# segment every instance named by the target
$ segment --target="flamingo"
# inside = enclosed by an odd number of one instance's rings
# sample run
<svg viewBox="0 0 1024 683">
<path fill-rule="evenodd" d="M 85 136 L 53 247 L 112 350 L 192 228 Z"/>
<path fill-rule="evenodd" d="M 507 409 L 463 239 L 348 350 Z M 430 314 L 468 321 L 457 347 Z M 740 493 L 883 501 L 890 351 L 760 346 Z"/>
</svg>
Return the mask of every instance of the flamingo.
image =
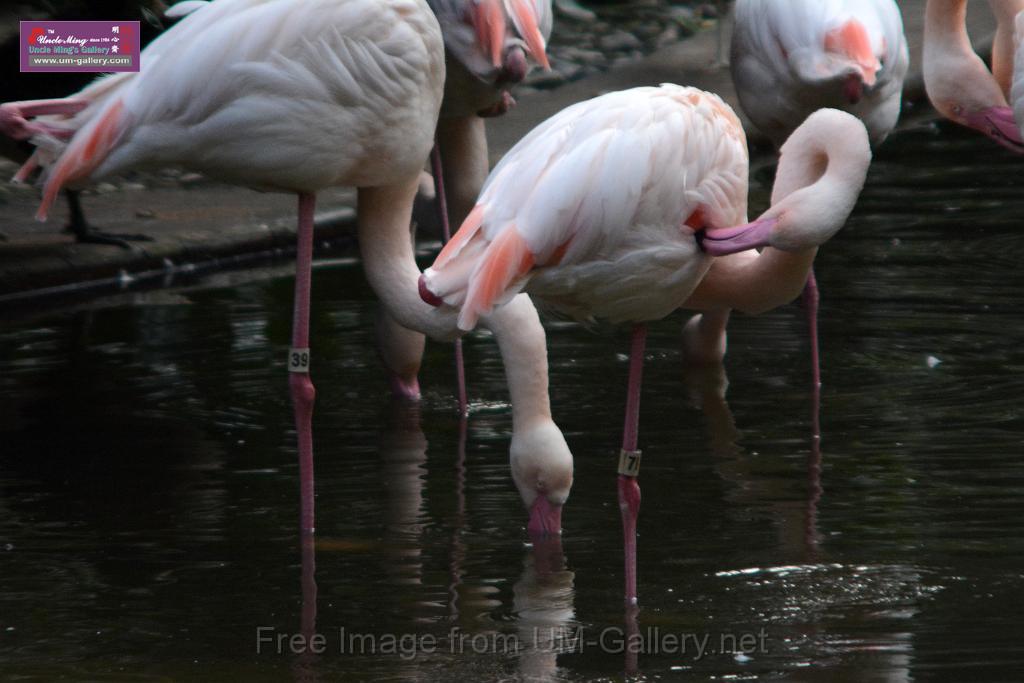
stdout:
<svg viewBox="0 0 1024 683">
<path fill-rule="evenodd" d="M 151 40 L 154 31 L 163 28 L 156 14 L 163 5 L 159 0 L 111 0 L 84 4 L 73 2 L 50 3 L 50 17 L 65 20 L 93 20 L 112 16 L 142 18 L 140 41 L 143 46 Z M 36 97 L 50 94 L 59 88 L 79 87 L 91 79 L 92 74 L 78 73 L 52 74 L 45 79 L 40 79 L 34 74 L 19 74 L 14 66 L 15 55 L 21 50 L 20 36 L 14 35 L 0 45 L 0 59 L 10 59 L 8 73 L 4 74 L 8 82 L 7 93 L 25 97 Z M 119 246 L 130 250 L 132 241 L 150 241 L 150 236 L 134 234 L 111 234 L 98 229 L 90 224 L 85 217 L 77 191 L 69 190 L 65 192 L 70 218 L 65 231 L 73 234 L 76 242 Z M 16 138 L 0 136 L 0 155 L 22 164 L 30 158 L 31 146 Z"/>
<path fill-rule="evenodd" d="M 826 106 L 847 111 L 863 120 L 874 147 L 882 143 L 896 125 L 900 112 L 903 83 L 909 67 L 909 54 L 899 9 L 894 0 L 796 0 L 784 3 L 767 0 L 738 0 L 735 9 L 735 27 L 732 42 L 731 71 L 741 106 L 752 122 L 779 147 L 810 113 Z M 812 384 L 815 390 L 821 385 L 817 317 L 820 296 L 814 272 L 808 271 L 804 295 L 811 345 Z M 691 346 L 702 335 L 712 344 L 702 355 L 713 356 L 724 351 L 724 328 L 729 313 L 720 312 L 699 321 L 704 328 L 699 335 L 693 325 L 687 330 Z"/>
<path fill-rule="evenodd" d="M 636 522 L 639 506 L 637 430 L 646 323 L 664 317 L 687 302 L 716 259 L 712 258 L 764 246 L 785 252 L 808 253 L 840 229 L 862 188 L 871 156 L 867 132 L 855 116 L 827 109 L 810 116 L 784 146 L 779 168 L 780 181 L 795 189 L 754 222 L 745 224 L 748 160 L 744 132 L 734 112 L 714 94 L 669 84 L 612 93 L 571 106 L 539 125 L 513 148 L 492 171 L 476 205 L 460 229 L 419 280 L 420 296 L 446 316 L 455 311 L 459 329 L 472 330 L 479 318 L 523 290 L 545 305 L 580 319 L 598 318 L 633 325 L 625 426 L 619 465 L 618 493 L 625 539 L 625 595 L 627 604 L 636 605 Z"/>
<path fill-rule="evenodd" d="M 553 25 L 550 0 L 427 0 L 440 23 L 446 47 L 446 80 L 444 97 L 431 161 L 444 240 L 449 238 L 449 213 L 453 222 L 461 223 L 472 207 L 489 168 L 485 118 L 501 115 L 515 104 L 509 90 L 524 79 L 533 63 L 550 68 L 545 46 Z M 418 373 L 424 347 L 424 335 L 399 326 L 384 309 L 377 316 L 376 332 L 381 358 L 390 375 L 393 393 L 411 398 L 419 397 Z M 455 340 L 457 383 L 460 412 L 465 414 L 467 407 L 461 340 Z"/>
<path fill-rule="evenodd" d="M 60 122 L 30 122 L 30 116 L 43 114 L 73 116 L 90 107 L 94 109 L 48 167 L 38 217 L 43 220 L 61 189 L 141 166 L 178 164 L 245 187 L 298 193 L 298 246 L 292 343 L 289 353 L 290 385 L 299 440 L 302 498 L 301 528 L 306 533 L 314 530 L 311 420 L 315 391 L 309 376 L 309 305 L 315 192 L 335 185 L 354 185 L 367 192 L 398 196 L 409 183 L 415 184 L 429 151 L 440 104 L 444 78 L 443 47 L 439 26 L 423 0 L 221 0 L 207 4 L 190 3 L 194 11 L 152 43 L 144 71 L 127 77 L 102 79 L 83 98 L 3 105 L 7 125 L 42 134 L 60 131 Z"/>
<path fill-rule="evenodd" d="M 810 113 L 824 107 L 846 110 L 863 120 L 874 146 L 880 144 L 896 125 L 900 110 L 903 83 L 909 66 L 909 55 L 899 9 L 894 0 L 797 0 L 781 3 L 770 0 L 737 0 L 735 10 L 735 28 L 732 41 L 731 71 L 742 108 L 754 124 L 779 147 Z"/>
<path fill-rule="evenodd" d="M 58 152 L 47 174 L 39 216 L 43 218 L 62 186 L 81 184 L 140 165 L 177 163 L 240 185 L 299 194 L 299 240 L 292 345 L 289 355 L 290 382 L 299 440 L 303 532 L 314 531 L 311 422 L 314 388 L 309 378 L 308 331 L 314 192 L 325 187 L 348 184 L 358 187 L 357 219 L 359 240 L 368 281 L 400 325 L 447 341 L 459 335 L 453 315 L 447 319 L 419 300 L 415 289 L 419 277 L 408 229 L 421 170 L 431 147 L 443 91 L 444 55 L 439 26 L 423 0 L 218 0 L 184 3 L 188 15 L 147 47 L 150 57 L 140 73 L 98 80 L 87 98 L 7 104 L 0 107 L 7 126 L 30 130 L 45 145 L 52 143 L 51 127 L 75 129 L 65 148 L 39 148 L 40 160 Z M 499 343 L 512 401 L 513 432 L 509 455 L 515 463 L 541 459 L 556 464 L 566 497 L 572 481 L 572 455 L 549 411 L 545 333 L 528 298 L 522 296 L 484 321 Z M 523 486 L 539 486 L 526 465 L 520 475 Z"/>
<path fill-rule="evenodd" d="M 1015 16 L 1024 8 L 1023 0 L 991 0 L 989 4 L 996 17 L 998 27 L 993 46 L 991 73 L 972 48 L 966 29 L 967 0 L 928 0 L 926 5 L 923 72 L 927 95 L 937 111 L 947 119 L 980 132 L 1006 148 L 1019 153 L 1024 152 L 1024 138 L 1008 101 L 1014 76 L 1014 47 L 1012 37 Z"/>
</svg>

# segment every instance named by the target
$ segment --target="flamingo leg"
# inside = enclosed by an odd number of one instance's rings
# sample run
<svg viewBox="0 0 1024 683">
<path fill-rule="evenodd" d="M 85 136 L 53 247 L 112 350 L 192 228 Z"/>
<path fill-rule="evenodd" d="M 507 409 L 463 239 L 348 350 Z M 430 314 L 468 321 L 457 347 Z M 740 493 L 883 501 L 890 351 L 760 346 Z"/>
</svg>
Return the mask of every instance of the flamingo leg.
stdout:
<svg viewBox="0 0 1024 683">
<path fill-rule="evenodd" d="M 314 508 L 314 483 L 312 437 L 312 415 L 315 396 L 315 389 L 309 375 L 309 328 L 312 256 L 313 248 L 313 222 L 315 207 L 315 194 L 300 193 L 298 205 L 298 238 L 292 337 L 292 347 L 289 351 L 289 382 L 298 439 L 300 482 L 300 526 L 303 533 L 312 534 L 315 529 Z"/>
<path fill-rule="evenodd" d="M 91 225 L 87 220 L 82 209 L 79 192 L 75 190 L 65 190 L 64 194 L 67 200 L 70 214 L 70 219 L 65 231 L 74 234 L 78 243 L 98 244 L 118 246 L 127 249 L 133 249 L 131 241 L 153 241 L 152 237 L 142 234 L 117 234 L 104 232 Z"/>
<path fill-rule="evenodd" d="M 728 66 L 728 59 L 725 36 L 725 23 L 728 17 L 729 9 L 727 0 L 716 0 L 717 28 L 717 59 L 716 66 Z"/>
<path fill-rule="evenodd" d="M 622 449 L 620 455 L 618 485 L 618 497 L 623 526 L 625 569 L 625 601 L 628 607 L 637 604 L 636 537 L 636 526 L 641 497 L 637 480 L 641 452 L 637 448 L 640 397 L 643 362 L 647 330 L 644 324 L 634 326 L 632 337 L 626 411 Z"/>
<path fill-rule="evenodd" d="M 820 297 L 815 275 L 812 268 L 809 274 L 802 297 L 806 312 L 809 330 L 811 349 L 812 379 L 812 386 L 816 392 L 820 391 L 821 384 L 820 365 L 820 356 L 817 319 Z"/>
<path fill-rule="evenodd" d="M 444 243 L 448 242 L 451 237 L 447 200 L 444 185 L 442 159 L 439 145 L 435 143 L 431 153 L 431 168 L 434 179 L 438 214 L 441 222 Z M 468 415 L 468 402 L 465 379 L 462 339 L 460 338 L 454 341 L 459 414 L 463 416 Z"/>
</svg>

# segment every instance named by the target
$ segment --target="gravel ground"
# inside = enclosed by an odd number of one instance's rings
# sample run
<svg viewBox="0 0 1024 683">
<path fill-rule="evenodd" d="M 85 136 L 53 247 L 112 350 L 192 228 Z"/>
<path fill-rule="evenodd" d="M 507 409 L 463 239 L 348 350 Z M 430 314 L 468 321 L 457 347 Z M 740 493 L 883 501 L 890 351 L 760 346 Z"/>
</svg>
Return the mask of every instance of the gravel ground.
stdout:
<svg viewBox="0 0 1024 683">
<path fill-rule="evenodd" d="M 536 68 L 517 91 L 524 94 L 533 90 L 548 89 L 598 73 L 619 65 L 635 61 L 660 48 L 714 25 L 717 19 L 716 3 L 671 3 L 664 0 L 637 0 L 633 2 L 583 4 L 582 9 L 591 13 L 591 17 L 575 17 L 557 9 L 549 47 L 552 69 L 549 73 Z"/>
</svg>

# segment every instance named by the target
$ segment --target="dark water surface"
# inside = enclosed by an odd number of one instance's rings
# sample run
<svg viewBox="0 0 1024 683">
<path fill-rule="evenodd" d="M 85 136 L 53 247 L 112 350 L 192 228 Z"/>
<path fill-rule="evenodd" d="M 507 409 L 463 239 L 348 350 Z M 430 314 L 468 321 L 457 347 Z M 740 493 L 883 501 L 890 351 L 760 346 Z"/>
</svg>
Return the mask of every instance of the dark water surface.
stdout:
<svg viewBox="0 0 1024 683">
<path fill-rule="evenodd" d="M 418 407 L 389 402 L 371 341 L 374 303 L 355 260 L 323 262 L 314 274 L 315 426 L 318 531 L 315 552 L 315 616 L 307 551 L 305 605 L 298 519 L 296 446 L 283 362 L 290 329 L 291 266 L 216 278 L 202 287 L 127 295 L 68 311 L 3 321 L 0 345 L 0 678 L 112 680 L 495 680 L 609 680 L 624 676 L 621 546 L 614 473 L 623 420 L 628 334 L 549 325 L 553 408 L 576 456 L 576 483 L 565 513 L 563 546 L 535 554 L 526 541 L 524 511 L 508 474 L 509 409 L 497 347 L 483 335 L 466 341 L 472 413 L 461 453 L 449 346 L 430 344 L 421 379 L 426 394 Z M 899 134 L 884 147 L 850 225 L 819 255 L 823 376 L 820 461 L 813 447 L 807 347 L 802 311 L 794 305 L 760 317 L 734 317 L 725 369 L 686 368 L 680 353 L 681 315 L 652 326 L 641 411 L 640 631 L 645 651 L 635 658 L 639 678 L 682 680 L 910 681 L 1020 680 L 1024 657 L 1024 419 L 1024 314 L 1021 310 L 1024 162 L 971 135 L 925 129 Z M 324 653 L 296 656 L 277 636 L 322 633 Z M 759 174 L 751 214 L 763 209 L 767 191 Z"/>
</svg>

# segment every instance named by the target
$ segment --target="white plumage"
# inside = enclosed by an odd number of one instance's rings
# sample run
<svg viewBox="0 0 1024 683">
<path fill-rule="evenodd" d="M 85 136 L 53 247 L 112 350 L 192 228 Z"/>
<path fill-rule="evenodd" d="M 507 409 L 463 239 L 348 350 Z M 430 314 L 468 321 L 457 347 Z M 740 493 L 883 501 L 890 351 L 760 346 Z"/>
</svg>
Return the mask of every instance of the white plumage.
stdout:
<svg viewBox="0 0 1024 683">
<path fill-rule="evenodd" d="M 542 302 L 578 318 L 594 316 L 615 322 L 661 319 L 684 302 L 711 262 L 700 250 L 687 220 L 698 214 L 701 226 L 734 226 L 745 221 L 748 159 L 743 131 L 733 112 L 716 96 L 692 88 L 664 85 L 612 93 L 567 108 L 533 130 L 506 155 L 488 177 L 474 211 L 424 279 L 428 289 L 450 305 L 462 307 L 458 325 L 470 330 L 479 315 L 523 289 Z M 523 247 L 490 259 L 483 255 L 498 240 Z M 500 292 L 487 290 L 501 280 Z"/>
<path fill-rule="evenodd" d="M 62 183 L 79 183 L 142 166 L 182 165 L 232 183 L 263 189 L 311 193 L 333 185 L 380 186 L 416 173 L 429 153 L 443 85 L 442 53 L 437 25 L 423 2 L 417 0 L 219 0 L 205 5 L 193 4 L 191 14 L 145 49 L 141 74 L 100 80 L 82 93 L 95 103 L 69 123 L 81 127 L 59 156 L 47 180 L 46 197 L 50 201 Z"/>
<path fill-rule="evenodd" d="M 909 66 L 909 56 L 899 9 L 893 0 L 738 0 L 735 9 L 735 29 L 732 42 L 731 68 L 740 103 L 752 122 L 779 146 L 814 111 L 825 107 L 846 110 L 864 121 L 873 144 L 879 144 L 891 131 L 898 120 L 903 82 Z"/>
</svg>

